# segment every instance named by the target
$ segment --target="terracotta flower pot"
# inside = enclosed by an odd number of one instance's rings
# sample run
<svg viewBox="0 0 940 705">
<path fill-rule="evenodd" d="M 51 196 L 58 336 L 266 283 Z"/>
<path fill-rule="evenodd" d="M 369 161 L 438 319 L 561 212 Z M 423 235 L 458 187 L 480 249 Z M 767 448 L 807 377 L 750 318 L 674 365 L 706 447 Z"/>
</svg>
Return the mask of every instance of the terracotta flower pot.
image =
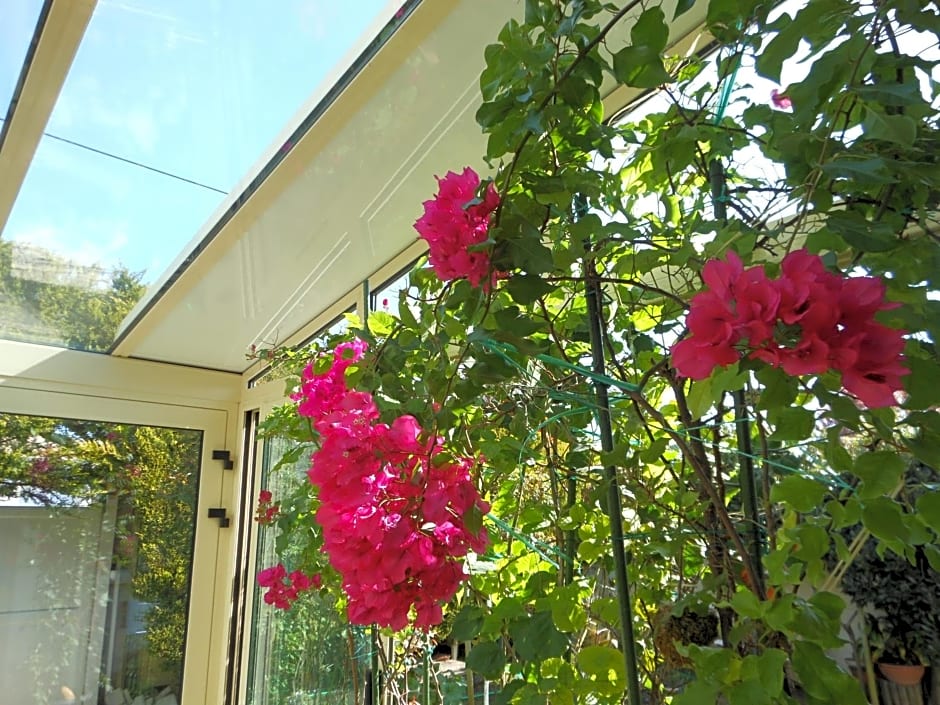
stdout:
<svg viewBox="0 0 940 705">
<path fill-rule="evenodd" d="M 882 674 L 889 680 L 899 685 L 911 686 L 920 683 L 925 673 L 925 667 L 922 665 L 911 665 L 891 664 L 879 662 L 877 665 Z"/>
</svg>

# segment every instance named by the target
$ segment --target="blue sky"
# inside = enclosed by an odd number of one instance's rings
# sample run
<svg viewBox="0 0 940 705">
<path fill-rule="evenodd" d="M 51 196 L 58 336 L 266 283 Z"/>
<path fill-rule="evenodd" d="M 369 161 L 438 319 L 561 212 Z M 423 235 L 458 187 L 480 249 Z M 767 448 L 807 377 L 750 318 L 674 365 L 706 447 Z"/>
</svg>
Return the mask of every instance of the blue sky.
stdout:
<svg viewBox="0 0 940 705">
<path fill-rule="evenodd" d="M 49 133 L 229 192 L 246 174 L 339 60 L 344 57 L 387 2 L 383 0 L 358 0 L 346 3 L 324 0 L 100 0 L 47 127 Z M 146 273 L 145 282 L 156 278 L 210 217 L 224 198 L 222 194 L 157 174 L 44 137 L 2 237 L 41 245 L 84 263 L 121 264 Z M 41 0 L 4 0 L 4 15 L 13 19 L 0 23 L 0 101 L 14 84 Z"/>
</svg>

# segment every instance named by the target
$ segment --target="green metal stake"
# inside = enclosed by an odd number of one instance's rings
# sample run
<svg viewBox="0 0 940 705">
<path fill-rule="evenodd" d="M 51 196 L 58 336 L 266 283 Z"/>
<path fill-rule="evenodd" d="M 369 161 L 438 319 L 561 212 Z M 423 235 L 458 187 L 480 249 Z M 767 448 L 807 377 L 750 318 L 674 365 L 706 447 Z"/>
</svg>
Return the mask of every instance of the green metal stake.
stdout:
<svg viewBox="0 0 940 705">
<path fill-rule="evenodd" d="M 611 531 L 611 542 L 614 560 L 614 574 L 622 627 L 622 646 L 625 662 L 630 705 L 640 705 L 640 691 L 637 664 L 637 651 L 632 616 L 623 525 L 621 499 L 616 468 L 612 465 L 605 465 L 604 469 L 608 490 L 607 508 Z M 603 320 L 600 293 L 600 285 L 594 261 L 585 258 L 586 294 L 593 365 L 596 402 L 596 417 L 600 430 L 602 451 L 610 453 L 614 447 L 608 390 L 608 386 L 599 377 L 605 375 L 605 358 L 601 326 Z"/>
<path fill-rule="evenodd" d="M 429 635 L 426 635 L 424 649 L 423 670 L 422 693 L 422 705 L 430 705 L 431 701 L 431 670 L 430 647 L 429 643 L 430 639 Z"/>
<path fill-rule="evenodd" d="M 370 630 L 371 654 L 371 665 L 372 677 L 370 685 L 370 692 L 372 705 L 379 705 L 381 694 L 380 683 L 379 634 L 378 629 L 374 624 Z"/>
</svg>

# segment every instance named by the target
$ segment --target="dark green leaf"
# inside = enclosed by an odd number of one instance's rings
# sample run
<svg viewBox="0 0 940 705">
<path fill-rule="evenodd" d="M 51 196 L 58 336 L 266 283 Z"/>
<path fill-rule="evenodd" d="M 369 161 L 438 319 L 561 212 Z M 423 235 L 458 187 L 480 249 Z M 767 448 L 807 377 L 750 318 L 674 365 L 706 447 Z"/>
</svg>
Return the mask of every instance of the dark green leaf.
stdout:
<svg viewBox="0 0 940 705">
<path fill-rule="evenodd" d="M 866 106 L 866 116 L 863 124 L 863 128 L 867 136 L 873 139 L 885 140 L 899 145 L 906 148 L 912 147 L 917 135 L 917 124 L 910 116 L 887 114 L 878 109 Z"/>
<path fill-rule="evenodd" d="M 783 688 L 784 666 L 788 657 L 787 653 L 779 649 L 769 648 L 759 655 L 746 657 L 745 662 L 749 659 L 755 659 L 759 679 L 766 693 L 772 697 L 780 694 Z"/>
<path fill-rule="evenodd" d="M 537 276 L 529 275 L 518 275 L 510 277 L 506 288 L 513 300 L 522 305 L 528 306 L 536 301 L 541 297 L 550 293 L 553 289 L 552 285 L 541 278 Z"/>
<path fill-rule="evenodd" d="M 940 492 L 934 491 L 932 492 L 926 492 L 917 499 L 916 508 L 918 513 L 926 524 L 940 535 Z"/>
<path fill-rule="evenodd" d="M 787 22 L 783 28 L 761 51 L 756 58 L 755 67 L 757 73 L 778 83 L 780 83 L 782 63 L 794 55 L 804 34 L 804 24 L 796 22 Z"/>
<path fill-rule="evenodd" d="M 905 380 L 905 390 L 909 394 L 904 406 L 909 409 L 925 409 L 940 404 L 940 364 L 935 360 L 909 356 L 905 362 L 912 372 Z"/>
<path fill-rule="evenodd" d="M 835 212 L 829 214 L 827 221 L 829 228 L 836 233 L 848 244 L 857 249 L 868 252 L 883 252 L 895 249 L 901 244 L 892 227 L 887 223 L 869 221 L 859 214 L 853 213 Z"/>
<path fill-rule="evenodd" d="M 775 502 L 782 502 L 791 506 L 796 512 L 808 513 L 820 506 L 827 489 L 824 485 L 817 481 L 797 475 L 788 475 L 775 484 L 771 491 L 771 499 Z"/>
<path fill-rule="evenodd" d="M 669 31 L 662 8 L 658 6 L 653 6 L 643 12 L 639 17 L 631 30 L 632 42 L 634 46 L 644 45 L 657 54 L 661 53 L 665 48 L 668 41 Z"/>
<path fill-rule="evenodd" d="M 763 409 L 788 406 L 795 400 L 798 390 L 797 379 L 777 368 L 767 366 L 761 368 L 757 373 L 758 380 L 762 383 L 763 387 L 760 391 L 758 406 Z"/>
<path fill-rule="evenodd" d="M 772 440 L 791 441 L 805 440 L 812 435 L 815 419 L 813 412 L 807 409 L 796 407 L 786 407 L 781 409 L 771 410 L 768 415 L 775 428 L 771 436 Z"/>
<path fill-rule="evenodd" d="M 513 647 L 523 661 L 540 661 L 550 657 L 563 655 L 568 646 L 568 638 L 556 628 L 550 612 L 538 612 L 533 615 L 513 620 L 508 626 L 508 630 L 513 640 Z"/>
<path fill-rule="evenodd" d="M 480 607 L 473 605 L 466 605 L 460 611 L 455 618 L 451 636 L 458 641 L 469 641 L 477 637 L 483 624 L 484 616 L 484 612 Z"/>
<path fill-rule="evenodd" d="M 901 509 L 894 501 L 883 497 L 873 499 L 864 503 L 862 507 L 862 521 L 865 527 L 876 537 L 889 542 L 905 542 L 910 537 L 910 532 L 903 520 Z"/>
<path fill-rule="evenodd" d="M 642 88 L 653 88 L 670 81 L 671 77 L 666 71 L 661 57 L 658 51 L 648 45 L 636 45 L 622 49 L 614 55 L 614 75 L 623 85 Z"/>
<path fill-rule="evenodd" d="M 466 658 L 466 666 L 471 670 L 479 673 L 489 680 L 496 680 L 502 677 L 506 662 L 506 658 L 503 647 L 500 643 L 490 642 L 484 642 L 473 646 Z"/>
<path fill-rule="evenodd" d="M 673 21 L 686 12 L 691 9 L 694 5 L 696 0 L 678 0 L 675 11 L 673 17 Z"/>
<path fill-rule="evenodd" d="M 906 445 L 911 452 L 917 459 L 934 468 L 940 468 L 940 434 L 934 433 L 924 429 L 920 436 L 912 438 L 906 439 Z"/>
<path fill-rule="evenodd" d="M 897 453 L 890 451 L 876 451 L 861 454 L 855 461 L 853 471 L 862 481 L 859 487 L 858 494 L 861 499 L 869 499 L 889 493 L 898 483 L 903 475 L 906 468 L 906 463 Z"/>
<path fill-rule="evenodd" d="M 884 158 L 879 156 L 869 157 L 858 157 L 853 154 L 839 155 L 821 166 L 822 171 L 831 178 L 851 178 L 861 183 L 876 184 L 886 184 L 898 181 L 896 176 L 892 175 Z"/>
</svg>

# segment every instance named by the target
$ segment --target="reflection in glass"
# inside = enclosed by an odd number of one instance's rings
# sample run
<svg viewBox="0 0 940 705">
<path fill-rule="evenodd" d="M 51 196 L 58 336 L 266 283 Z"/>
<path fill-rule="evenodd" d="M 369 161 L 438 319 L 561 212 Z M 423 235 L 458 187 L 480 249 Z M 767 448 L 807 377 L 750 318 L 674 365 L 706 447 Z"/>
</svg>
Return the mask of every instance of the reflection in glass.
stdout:
<svg viewBox="0 0 940 705">
<path fill-rule="evenodd" d="M 340 616 L 332 604 L 320 599 L 315 591 L 307 592 L 287 611 L 278 610 L 263 602 L 261 589 L 255 584 L 248 682 L 248 705 L 351 705 L 362 702 L 371 656 L 371 642 L 363 629 L 351 627 Z M 305 478 L 310 456 L 305 454 L 295 463 L 282 465 L 272 473 L 272 466 L 295 445 L 291 442 L 274 439 L 265 443 L 261 484 L 273 494 L 273 501 L 280 504 L 282 511 L 291 511 L 292 496 L 305 495 L 311 489 Z M 279 559 L 275 556 L 276 528 L 272 525 L 261 528 L 254 573 L 281 560 L 290 571 L 290 559 L 298 560 L 300 556 L 291 556 L 289 548 Z"/>
<path fill-rule="evenodd" d="M 124 317 L 141 297 L 145 289 L 139 275 L 121 267 L 109 271 L 98 265 L 85 265 L 41 247 L 19 242 L 0 241 L 0 338 L 63 346 L 86 351 L 104 351 L 109 348 Z"/>
<path fill-rule="evenodd" d="M 417 305 L 418 289 L 412 285 L 411 274 L 414 263 L 401 273 L 383 285 L 371 292 L 370 301 L 370 307 L 372 311 L 383 311 L 397 317 L 400 305 L 407 305 L 417 315 Z"/>
<path fill-rule="evenodd" d="M 45 705 L 49 703 L 96 703 L 100 705 L 174 705 L 180 698 L 191 569 L 201 432 L 0 414 L 0 615 L 0 687 L 5 705 Z"/>
</svg>

